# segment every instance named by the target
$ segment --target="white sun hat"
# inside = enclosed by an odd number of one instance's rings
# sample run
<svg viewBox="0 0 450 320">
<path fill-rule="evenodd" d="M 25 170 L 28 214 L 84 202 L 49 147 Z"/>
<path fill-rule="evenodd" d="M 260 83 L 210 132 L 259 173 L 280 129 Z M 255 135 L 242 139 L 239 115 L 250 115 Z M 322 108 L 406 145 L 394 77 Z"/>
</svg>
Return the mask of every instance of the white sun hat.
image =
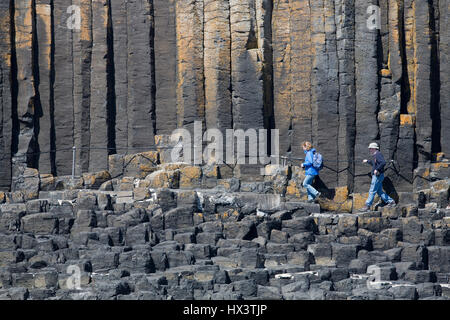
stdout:
<svg viewBox="0 0 450 320">
<path fill-rule="evenodd" d="M 377 143 L 371 143 L 368 148 L 371 149 L 379 149 L 379 147 Z"/>
</svg>

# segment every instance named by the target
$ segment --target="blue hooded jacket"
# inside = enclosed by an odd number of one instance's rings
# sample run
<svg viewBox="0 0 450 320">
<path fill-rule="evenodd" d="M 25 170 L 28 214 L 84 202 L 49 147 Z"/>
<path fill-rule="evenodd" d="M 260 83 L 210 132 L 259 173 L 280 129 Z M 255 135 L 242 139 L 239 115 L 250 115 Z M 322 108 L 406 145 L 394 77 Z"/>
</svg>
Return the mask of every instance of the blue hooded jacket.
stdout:
<svg viewBox="0 0 450 320">
<path fill-rule="evenodd" d="M 306 155 L 305 158 L 305 162 L 303 163 L 306 175 L 316 176 L 319 174 L 317 169 L 313 167 L 313 161 L 314 153 L 317 151 L 313 148 L 308 151 L 304 151 Z"/>
</svg>

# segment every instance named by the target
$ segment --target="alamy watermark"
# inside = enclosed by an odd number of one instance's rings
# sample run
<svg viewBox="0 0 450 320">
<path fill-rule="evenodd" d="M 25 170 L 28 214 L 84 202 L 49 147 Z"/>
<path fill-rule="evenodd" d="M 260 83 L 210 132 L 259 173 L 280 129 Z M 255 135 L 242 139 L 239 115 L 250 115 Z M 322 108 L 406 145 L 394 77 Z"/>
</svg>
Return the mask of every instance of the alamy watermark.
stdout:
<svg viewBox="0 0 450 320">
<path fill-rule="evenodd" d="M 369 5 L 366 12 L 369 16 L 366 21 L 367 28 L 370 30 L 381 29 L 381 8 L 377 5 Z M 71 30 L 75 30 L 79 31 L 81 28 L 81 10 L 79 5 L 72 5 L 67 8 L 67 13 L 70 14 L 66 22 L 67 24 L 67 28 Z"/>
<path fill-rule="evenodd" d="M 66 22 L 67 24 L 67 28 L 71 30 L 75 30 L 79 31 L 81 28 L 81 11 L 80 6 L 76 5 L 72 5 L 67 8 L 67 13 L 70 14 L 70 15 Z"/>
<path fill-rule="evenodd" d="M 66 284 L 67 289 L 72 290 L 82 290 L 81 285 L 81 270 L 79 266 L 75 265 L 69 265 L 67 269 L 67 273 L 71 276 L 67 277 Z"/>
<path fill-rule="evenodd" d="M 380 30 L 381 28 L 381 10 L 379 6 L 375 5 L 370 5 L 367 9 L 367 14 L 371 15 L 367 18 L 366 24 L 368 29 L 371 30 L 376 30 L 374 29 Z"/>
<path fill-rule="evenodd" d="M 270 130 L 271 151 L 268 155 L 268 144 L 269 130 L 265 129 L 255 129 L 251 128 L 244 131 L 243 129 L 228 129 L 224 130 L 214 129 L 207 129 L 204 133 L 201 121 L 194 122 L 193 137 L 189 130 L 183 128 L 177 129 L 173 132 L 170 138 L 171 142 L 174 146 L 171 152 L 171 162 L 182 162 L 196 165 L 211 164 L 226 164 L 230 165 L 243 164 L 279 165 L 279 129 L 274 129 Z"/>
</svg>

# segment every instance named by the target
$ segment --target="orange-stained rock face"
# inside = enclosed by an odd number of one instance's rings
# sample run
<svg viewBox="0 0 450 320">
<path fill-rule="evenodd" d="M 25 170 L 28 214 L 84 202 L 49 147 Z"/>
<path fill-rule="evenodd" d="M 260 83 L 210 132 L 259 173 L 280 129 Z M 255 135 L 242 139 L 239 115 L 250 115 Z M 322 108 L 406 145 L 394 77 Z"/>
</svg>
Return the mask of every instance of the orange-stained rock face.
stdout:
<svg viewBox="0 0 450 320">
<path fill-rule="evenodd" d="M 414 115 L 410 115 L 402 114 L 400 116 L 400 125 L 403 126 L 414 126 L 415 124 L 415 119 Z"/>
<path fill-rule="evenodd" d="M 27 165 L 38 168 L 41 174 L 70 175 L 72 167 L 72 146 L 76 146 L 75 163 L 76 176 L 108 169 L 112 177 L 132 176 L 143 179 L 160 163 L 171 163 L 171 133 L 177 128 L 186 128 L 192 133 L 195 120 L 201 122 L 204 129 L 279 129 L 279 154 L 303 159 L 302 141 L 310 141 L 324 157 L 326 167 L 321 172 L 321 182 L 329 189 L 347 187 L 349 192 L 366 193 L 370 183 L 366 167 L 360 161 L 367 156 L 367 144 L 376 140 L 387 160 L 397 160 L 399 172 L 389 171 L 386 175 L 399 192 L 413 191 L 415 168 L 440 176 L 448 173 L 444 155 L 438 158 L 439 164 L 429 163 L 434 153 L 450 154 L 450 119 L 446 110 L 448 95 L 448 42 L 448 1 L 391 0 L 387 1 L 341 0 L 255 0 L 114 0 L 60 0 L 53 3 L 48 0 L 18 0 L 11 3 L 4 1 L 0 6 L 0 124 L 0 189 L 8 190 L 12 183 L 11 175 Z M 231 169 L 205 171 L 200 183 L 212 187 L 217 176 L 227 179 L 245 172 L 239 168 L 234 174 Z M 380 30 L 370 28 L 370 4 L 379 6 L 381 15 Z M 69 25 L 75 11 L 67 12 L 70 5 L 79 6 L 80 30 L 70 30 Z M 134 158 L 126 168 L 127 156 L 141 152 L 152 159 L 148 162 Z M 295 188 L 280 179 L 277 192 L 288 188 L 288 194 L 297 195 Z M 263 181 L 255 174 L 253 181 Z M 295 187 L 300 188 L 300 176 Z"/>
<path fill-rule="evenodd" d="M 180 170 L 180 188 L 192 188 L 200 186 L 201 182 L 202 173 L 202 169 L 199 167 L 195 166 L 191 166 L 189 167 L 185 167 Z"/>
</svg>

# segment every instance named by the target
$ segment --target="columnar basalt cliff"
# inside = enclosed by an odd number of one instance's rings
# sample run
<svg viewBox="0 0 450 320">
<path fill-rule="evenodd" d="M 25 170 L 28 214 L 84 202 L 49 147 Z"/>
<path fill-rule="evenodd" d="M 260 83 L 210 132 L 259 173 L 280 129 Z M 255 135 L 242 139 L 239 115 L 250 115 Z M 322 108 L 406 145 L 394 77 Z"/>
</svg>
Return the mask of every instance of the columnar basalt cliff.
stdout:
<svg viewBox="0 0 450 320">
<path fill-rule="evenodd" d="M 161 136 L 171 134 L 174 129 L 182 127 L 193 130 L 194 121 L 200 121 L 205 129 L 280 129 L 280 155 L 302 157 L 301 142 L 310 139 L 325 157 L 327 166 L 321 174 L 323 185 L 330 188 L 347 186 L 350 191 L 361 192 L 368 188 L 367 168 L 360 162 L 366 156 L 368 142 L 378 141 L 387 159 L 397 161 L 387 172 L 389 184 L 399 191 L 410 191 L 428 175 L 432 163 L 450 154 L 450 104 L 448 82 L 449 0 L 156 0 L 5 0 L 0 3 L 0 188 L 9 192 L 26 167 L 59 176 L 71 174 L 72 146 L 77 146 L 76 174 L 108 169 L 108 155 L 140 152 L 154 148 Z"/>
<path fill-rule="evenodd" d="M 0 299 L 86 299 L 312 299 L 316 300 L 391 299 L 450 299 L 450 175 L 449 0 L 0 0 Z M 168 138 L 178 128 L 188 129 L 205 148 L 211 137 L 200 137 L 208 129 L 218 129 L 226 136 L 226 129 L 256 129 L 268 138 L 258 149 L 285 156 L 280 164 L 249 164 L 255 156 L 242 149 L 248 163 L 217 163 L 215 153 L 204 163 L 177 162 L 170 156 L 175 143 Z M 359 212 L 368 196 L 369 169 L 361 160 L 368 157 L 368 143 L 377 141 L 388 162 L 383 187 L 398 203 L 393 208 L 376 200 L 370 210 Z M 324 156 L 326 166 L 314 184 L 323 193 L 316 203 L 308 203 L 304 183 L 305 173 L 297 159 L 303 157 L 301 143 L 309 139 Z M 277 137 L 269 129 L 279 129 L 279 149 L 272 144 Z M 75 149 L 75 173 L 72 177 L 73 145 Z"/>
</svg>

